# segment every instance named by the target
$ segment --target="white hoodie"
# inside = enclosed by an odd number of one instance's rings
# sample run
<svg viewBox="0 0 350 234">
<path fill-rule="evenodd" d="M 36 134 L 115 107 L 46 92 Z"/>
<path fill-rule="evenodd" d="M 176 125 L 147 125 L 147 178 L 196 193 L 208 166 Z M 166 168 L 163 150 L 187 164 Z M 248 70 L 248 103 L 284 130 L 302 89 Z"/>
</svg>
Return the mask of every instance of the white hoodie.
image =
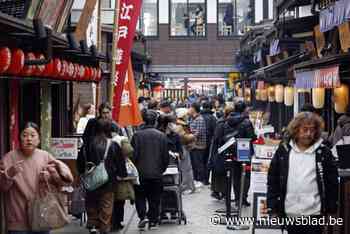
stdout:
<svg viewBox="0 0 350 234">
<path fill-rule="evenodd" d="M 289 168 L 287 186 L 287 192 L 285 202 L 285 211 L 288 216 L 315 215 L 319 215 L 321 211 L 321 201 L 317 183 L 316 162 L 316 155 L 315 151 L 322 144 L 322 139 L 318 141 L 304 152 L 301 151 L 296 144 L 292 140 L 290 144 L 292 148 L 290 152 L 289 161 Z"/>
</svg>

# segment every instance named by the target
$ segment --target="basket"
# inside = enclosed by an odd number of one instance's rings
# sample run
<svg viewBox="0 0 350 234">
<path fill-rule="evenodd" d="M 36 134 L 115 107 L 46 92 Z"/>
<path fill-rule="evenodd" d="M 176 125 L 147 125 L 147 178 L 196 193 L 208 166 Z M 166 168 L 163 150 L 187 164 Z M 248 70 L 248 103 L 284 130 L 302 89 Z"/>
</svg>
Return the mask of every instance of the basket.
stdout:
<svg viewBox="0 0 350 234">
<path fill-rule="evenodd" d="M 31 5 L 32 0 L 0 0 L 0 10 L 1 12 L 12 16 L 18 18 L 23 19 L 27 17 L 28 12 Z"/>
</svg>

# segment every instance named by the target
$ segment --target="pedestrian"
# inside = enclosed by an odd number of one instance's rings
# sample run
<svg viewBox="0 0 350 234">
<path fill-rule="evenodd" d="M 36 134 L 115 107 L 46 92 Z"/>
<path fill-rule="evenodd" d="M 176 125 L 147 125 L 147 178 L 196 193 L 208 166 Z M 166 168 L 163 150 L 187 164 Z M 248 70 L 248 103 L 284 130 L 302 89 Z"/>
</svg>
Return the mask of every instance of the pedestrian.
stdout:
<svg viewBox="0 0 350 234">
<path fill-rule="evenodd" d="M 218 150 L 220 143 L 221 145 L 224 129 L 225 123 L 228 117 L 234 110 L 232 106 L 226 106 L 224 112 L 224 116 L 217 121 L 216 127 L 213 139 L 213 143 L 208 164 L 208 168 L 211 169 L 212 173 L 211 189 L 212 193 L 211 196 L 219 200 L 223 199 L 225 195 L 226 185 L 226 176 L 224 164 L 224 158 L 218 154 Z"/>
<path fill-rule="evenodd" d="M 77 133 L 79 134 L 83 134 L 87 124 L 89 120 L 90 119 L 95 118 L 95 108 L 93 104 L 89 103 L 90 104 L 86 104 L 83 108 L 83 111 L 82 116 L 79 120 L 78 124 L 77 125 Z"/>
<path fill-rule="evenodd" d="M 106 102 L 102 103 L 99 107 L 99 116 L 96 118 L 89 119 L 84 131 L 82 138 L 84 143 L 84 144 L 89 145 L 90 142 L 92 138 L 96 136 L 96 130 L 97 122 L 99 119 L 103 119 L 111 121 L 112 126 L 111 131 L 111 136 L 107 136 L 110 138 L 115 135 L 120 134 L 122 134 L 119 127 L 116 122 L 115 123 L 112 119 L 112 108 L 110 104 Z"/>
<path fill-rule="evenodd" d="M 182 176 L 181 191 L 185 193 L 194 193 L 196 189 L 195 187 L 192 167 L 190 155 L 189 150 L 193 147 L 190 147 L 194 144 L 195 140 L 194 135 L 190 133 L 190 130 L 188 124 L 187 118 L 188 108 L 178 108 L 176 111 L 177 119 L 176 123 L 177 125 L 175 131 L 180 136 L 180 140 L 183 147 L 183 154 L 182 158 L 180 162 L 180 169 Z"/>
<path fill-rule="evenodd" d="M 88 191 L 86 195 L 86 207 L 88 219 L 87 223 L 87 227 L 91 233 L 97 233 L 98 229 L 100 234 L 105 234 L 109 232 L 111 227 L 111 221 L 113 209 L 114 195 L 114 188 L 117 182 L 117 177 L 126 177 L 127 173 L 124 158 L 120 147 L 117 143 L 112 141 L 111 138 L 112 121 L 106 118 L 101 118 L 97 120 L 94 131 L 95 135 L 89 141 L 89 145 L 84 145 L 82 151 L 78 156 L 77 163 L 78 171 L 80 175 L 84 174 L 86 170 L 90 170 L 90 168 L 85 168 L 88 163 L 98 166 L 100 163 L 104 163 L 109 177 L 108 182 L 93 191 Z"/>
<path fill-rule="evenodd" d="M 137 228 L 144 229 L 147 223 L 149 222 L 149 228 L 156 228 L 159 223 L 159 215 L 161 194 L 163 189 L 162 182 L 162 175 L 168 167 L 169 161 L 169 156 L 168 143 L 166 135 L 155 128 L 158 114 L 153 110 L 145 110 L 141 113 L 145 124 L 132 136 L 131 144 L 134 149 L 133 159 L 134 163 L 137 168 L 139 173 L 140 185 L 135 185 L 135 203 L 138 216 L 140 220 Z M 148 202 L 148 212 L 146 208 Z"/>
<path fill-rule="evenodd" d="M 203 117 L 200 113 L 200 103 L 193 103 L 189 110 L 189 114 L 192 118 L 190 125 L 190 129 L 191 133 L 195 136 L 195 141 L 190 151 L 192 167 L 195 181 L 197 187 L 201 187 L 205 182 L 205 170 L 204 166 L 205 162 L 205 155 L 207 147 L 207 130 L 205 121 Z"/>
<path fill-rule="evenodd" d="M 35 123 L 29 122 L 24 125 L 20 132 L 20 147 L 7 153 L 0 161 L 1 168 L 0 169 L 0 191 L 4 193 L 5 198 L 6 224 L 8 230 L 8 234 L 46 234 L 50 233 L 49 231 L 41 232 L 33 232 L 30 223 L 30 216 L 28 208 L 29 204 L 34 201 L 37 197 L 48 189 L 47 182 L 55 189 L 60 190 L 62 186 L 70 185 L 73 181 L 73 177 L 69 168 L 62 162 L 57 160 L 49 153 L 38 148 L 40 141 L 40 129 Z"/>
<path fill-rule="evenodd" d="M 340 116 L 337 122 L 337 126 L 334 132 L 331 141 L 332 139 L 332 144 L 333 146 L 343 144 L 345 144 L 345 140 L 344 137 L 349 137 L 350 135 L 350 106 L 349 106 L 347 111 L 344 115 Z"/>
<path fill-rule="evenodd" d="M 212 109 L 212 103 L 208 101 L 205 101 L 202 105 L 201 115 L 202 115 L 204 119 L 206 124 L 207 144 L 206 150 L 204 158 L 204 173 L 205 171 L 204 185 L 209 185 L 209 181 L 210 171 L 208 167 L 208 162 L 210 151 L 210 149 L 212 145 L 212 141 L 214 136 L 216 125 L 217 120 Z"/>
<path fill-rule="evenodd" d="M 321 136 L 322 129 L 324 125 L 322 119 L 316 114 L 309 112 L 301 112 L 290 122 L 287 129 L 290 136 L 290 140 L 281 142 L 271 162 L 268 174 L 267 189 L 267 201 L 268 211 L 271 215 L 279 217 L 292 217 L 311 216 L 311 218 L 319 218 L 326 215 L 335 214 L 337 210 L 338 190 L 338 173 L 333 155 L 328 147 L 324 145 Z M 315 234 L 322 233 L 324 227 L 317 225 L 312 225 L 310 224 L 301 226 L 295 224 L 286 226 L 289 234 L 305 233 L 306 234 Z"/>
<path fill-rule="evenodd" d="M 234 104 L 234 110 L 227 118 L 224 124 L 223 129 L 222 135 L 217 137 L 220 139 L 219 148 L 223 145 L 234 135 L 235 138 L 249 138 L 252 142 L 256 137 L 253 125 L 249 119 L 249 116 L 246 112 L 246 108 L 245 102 L 239 101 Z M 241 192 L 241 185 L 242 169 L 246 170 L 247 168 L 242 168 L 242 163 L 235 161 L 232 163 L 233 167 L 233 180 L 235 199 L 236 204 L 238 207 L 238 204 Z M 242 205 L 247 206 L 251 206 L 247 199 L 250 185 L 250 171 L 247 170 L 245 176 L 245 180 L 244 189 L 242 193 L 243 199 L 242 197 L 243 202 Z M 237 151 L 236 147 L 233 147 L 232 154 L 237 159 Z M 248 165 L 251 163 L 247 163 Z"/>
</svg>

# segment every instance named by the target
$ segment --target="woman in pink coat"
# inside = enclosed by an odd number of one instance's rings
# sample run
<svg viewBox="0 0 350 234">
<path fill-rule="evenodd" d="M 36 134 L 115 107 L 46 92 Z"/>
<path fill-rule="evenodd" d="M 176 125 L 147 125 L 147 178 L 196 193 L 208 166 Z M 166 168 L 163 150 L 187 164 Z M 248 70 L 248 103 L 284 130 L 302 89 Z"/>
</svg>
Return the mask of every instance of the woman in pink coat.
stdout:
<svg viewBox="0 0 350 234">
<path fill-rule="evenodd" d="M 30 203 L 40 194 L 46 191 L 47 186 L 45 181 L 47 181 L 56 188 L 60 188 L 73 182 L 73 177 L 68 167 L 63 163 L 57 160 L 48 152 L 38 149 L 40 142 L 40 132 L 38 126 L 34 123 L 28 122 L 20 132 L 20 147 L 10 152 L 3 156 L 0 162 L 0 192 L 4 192 L 5 196 L 6 225 L 8 230 L 8 234 L 46 234 L 50 232 L 35 232 L 31 231 L 31 226 L 29 220 L 28 208 Z"/>
</svg>

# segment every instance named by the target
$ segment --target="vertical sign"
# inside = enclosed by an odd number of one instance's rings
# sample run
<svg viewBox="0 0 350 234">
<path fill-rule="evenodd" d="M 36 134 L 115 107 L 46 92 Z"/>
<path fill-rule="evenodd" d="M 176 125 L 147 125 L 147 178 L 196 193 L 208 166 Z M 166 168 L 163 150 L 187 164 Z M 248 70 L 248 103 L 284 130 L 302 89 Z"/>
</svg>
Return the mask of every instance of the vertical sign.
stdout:
<svg viewBox="0 0 350 234">
<path fill-rule="evenodd" d="M 133 43 L 134 35 L 136 30 L 136 26 L 140 12 L 141 4 L 141 0 L 120 0 L 120 11 L 118 21 L 118 36 L 116 44 L 116 55 L 112 55 L 116 57 L 116 70 L 114 80 L 114 86 L 113 109 L 113 119 L 118 122 L 121 105 L 121 101 L 125 79 L 126 73 L 128 68 L 131 51 Z"/>
</svg>

